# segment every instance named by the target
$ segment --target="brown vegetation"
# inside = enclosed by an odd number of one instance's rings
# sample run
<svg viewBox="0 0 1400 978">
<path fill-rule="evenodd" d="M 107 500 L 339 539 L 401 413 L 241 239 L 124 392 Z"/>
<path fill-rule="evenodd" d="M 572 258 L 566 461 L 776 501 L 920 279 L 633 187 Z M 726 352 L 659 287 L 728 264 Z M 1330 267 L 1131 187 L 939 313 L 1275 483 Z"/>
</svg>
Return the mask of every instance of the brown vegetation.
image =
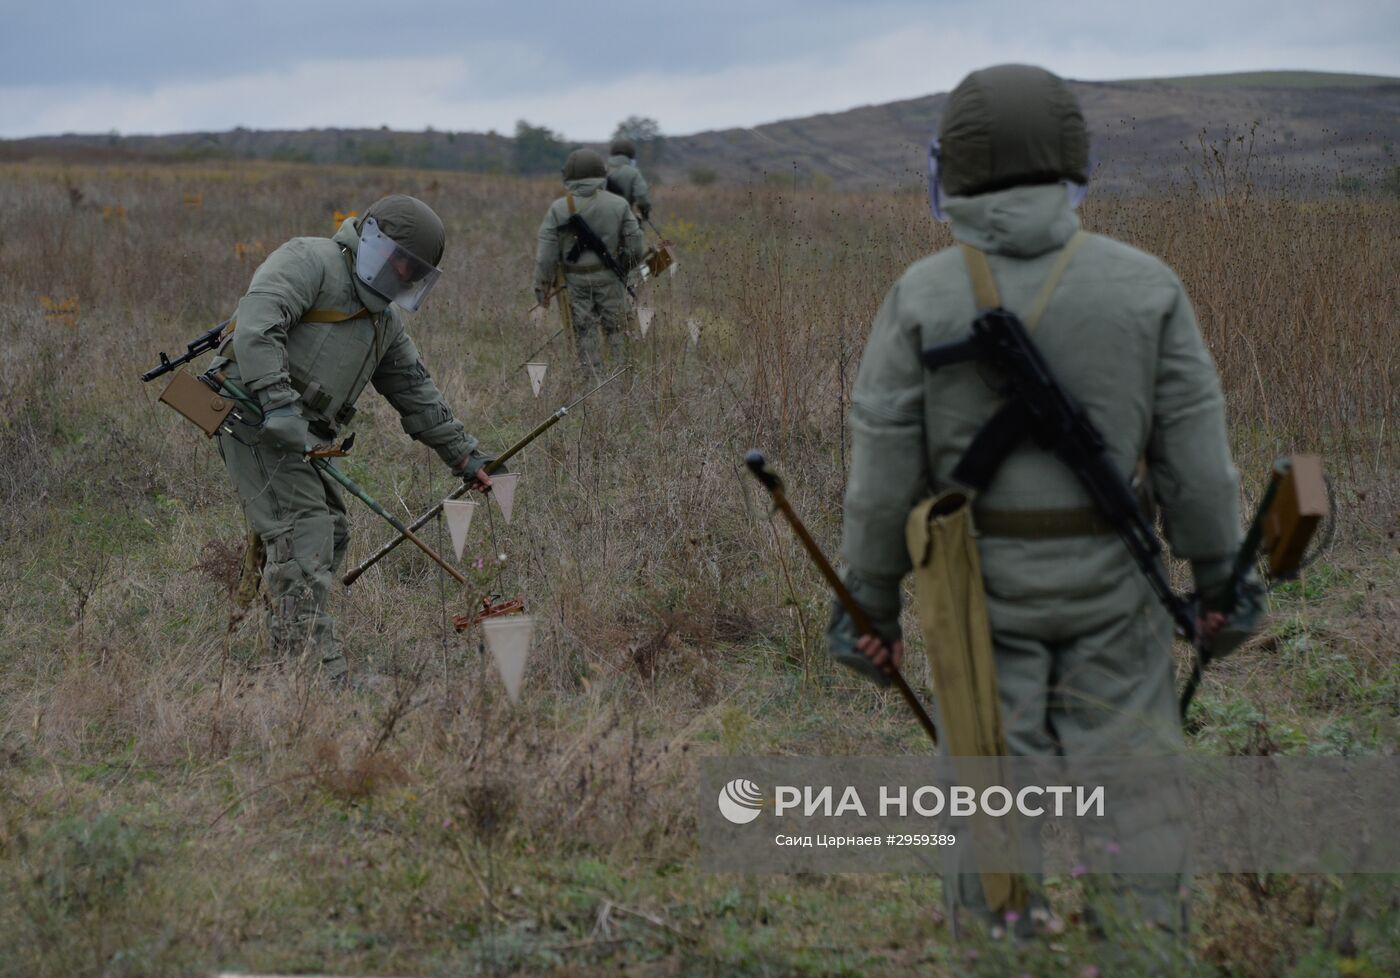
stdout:
<svg viewBox="0 0 1400 978">
<path fill-rule="evenodd" d="M 502 589 L 524 592 L 541 620 L 519 707 L 508 704 L 473 633 L 457 637 L 446 622 L 460 600 L 422 555 L 403 547 L 333 603 L 362 690 L 333 694 L 263 650 L 255 614 L 228 628 L 243 523 L 215 450 L 136 379 L 156 358 L 229 314 L 251 272 L 236 243 L 332 232 L 332 217 L 392 190 L 423 196 L 449 225 L 444 281 L 410 327 L 447 396 L 487 447 L 503 447 L 582 387 L 560 341 L 539 401 L 516 364 L 555 327 L 527 323 L 533 233 L 554 186 L 503 178 L 286 166 L 10 166 L 0 169 L 0 539 L 0 893 L 0 975 L 176 975 L 225 967 L 370 973 L 805 974 L 1011 973 L 1004 958 L 961 959 L 932 915 L 938 885 L 924 877 L 720 878 L 694 869 L 694 757 L 716 753 L 881 753 L 925 750 L 900 703 L 829 665 L 820 650 L 826 597 L 787 533 L 772 531 L 739 469 L 742 450 L 762 446 L 788 478 L 794 503 L 828 545 L 837 539 L 848 397 L 866 330 L 885 291 L 908 262 L 949 242 L 917 196 L 669 189 L 656 206 L 682 257 L 679 275 L 652 287 L 657 323 L 633 348 L 636 369 L 525 451 L 514 524 L 477 515 L 467 555 L 508 554 Z M 1223 181 L 1173 198 L 1088 201 L 1086 224 L 1162 256 L 1182 274 L 1224 378 L 1247 495 L 1280 451 L 1322 451 L 1338 481 L 1341 541 L 1303 580 L 1278 594 L 1270 634 L 1207 677 L 1195 741 L 1202 750 L 1393 751 L 1397 744 L 1397 559 L 1400 205 L 1394 199 L 1261 197 L 1225 169 Z M 1341 880 L 1202 881 L 1197 950 L 1224 974 L 1282 975 L 1298 961 L 1378 975 L 1393 967 L 1394 885 L 1367 896 Z M 438 460 L 404 438 L 390 408 L 367 393 L 349 471 L 396 512 L 419 513 L 451 486 Z M 1014 963 L 1032 974 L 1076 973 L 1086 949 L 1070 936 L 1065 946 Z M 354 561 L 385 539 L 385 527 L 362 507 L 352 509 Z M 45 318 L 40 296 L 78 296 L 82 313 L 72 326 Z M 104 222 L 100 207 L 121 204 L 128 218 Z M 690 317 L 704 324 L 698 347 L 686 335 Z"/>
</svg>

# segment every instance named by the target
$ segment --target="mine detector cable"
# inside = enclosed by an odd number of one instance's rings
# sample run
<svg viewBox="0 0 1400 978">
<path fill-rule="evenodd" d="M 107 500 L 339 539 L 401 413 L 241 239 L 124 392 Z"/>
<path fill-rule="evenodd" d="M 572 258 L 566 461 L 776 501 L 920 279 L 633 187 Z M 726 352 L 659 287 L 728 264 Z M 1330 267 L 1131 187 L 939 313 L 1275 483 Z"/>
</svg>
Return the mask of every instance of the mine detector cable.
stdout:
<svg viewBox="0 0 1400 978">
<path fill-rule="evenodd" d="M 789 522 L 798 538 L 852 620 L 858 634 L 879 637 L 868 616 L 840 578 L 787 499 L 782 480 L 769 467 L 762 453 L 755 450 L 746 454 L 745 463 L 760 483 L 768 490 L 774 501 L 775 507 Z M 928 713 L 899 670 L 891 661 L 888 674 L 921 725 L 935 746 L 939 743 L 937 731 Z"/>
</svg>

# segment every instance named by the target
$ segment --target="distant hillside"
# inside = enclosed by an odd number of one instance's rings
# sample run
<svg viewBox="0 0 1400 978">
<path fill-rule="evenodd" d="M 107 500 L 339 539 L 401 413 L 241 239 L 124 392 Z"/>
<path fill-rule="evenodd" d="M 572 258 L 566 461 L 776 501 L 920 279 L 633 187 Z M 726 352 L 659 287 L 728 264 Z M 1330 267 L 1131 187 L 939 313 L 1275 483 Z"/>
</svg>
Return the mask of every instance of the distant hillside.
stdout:
<svg viewBox="0 0 1400 978">
<path fill-rule="evenodd" d="M 1071 82 L 1091 125 L 1098 187 L 1125 192 L 1159 190 L 1187 180 L 1216 158 L 1208 152 L 1230 140 L 1231 163 L 1236 172 L 1254 130 L 1252 177 L 1260 184 L 1303 178 L 1318 188 L 1393 186 L 1400 170 L 1400 78 L 1287 71 L 1096 83 Z M 763 125 L 667 137 L 663 159 L 651 175 L 661 182 L 751 183 L 765 180 L 839 189 L 896 188 L 923 183 L 927 140 L 936 129 L 947 95 L 941 94 Z M 520 158 L 512 138 L 498 134 L 357 130 L 237 131 L 159 136 L 67 135 L 0 142 L 0 159 L 135 160 L 266 159 L 298 162 L 513 172 Z"/>
<path fill-rule="evenodd" d="M 254 130 L 241 128 L 219 133 L 202 132 L 156 136 L 88 135 L 65 135 L 0 141 L 0 159 L 61 158 L 77 161 L 125 160 L 150 160 L 184 162 L 207 160 L 257 159 L 301 163 L 410 167 L 505 172 L 511 164 L 513 139 L 493 133 L 421 131 L 411 132 L 377 129 Z"/>
<path fill-rule="evenodd" d="M 1156 81 L 1183 87 L 1251 87 L 1276 88 L 1297 87 L 1308 88 L 1369 87 L 1396 83 L 1399 79 L 1387 76 L 1307 71 L 1256 71 L 1206 75 L 1184 76 L 1153 79 L 1129 79 L 1133 82 Z"/>
<path fill-rule="evenodd" d="M 1255 130 L 1256 171 L 1263 183 L 1280 176 L 1276 163 L 1319 182 L 1384 180 L 1400 159 L 1400 79 L 1285 72 L 1100 83 L 1071 82 L 1091 128 L 1097 183 L 1122 191 L 1161 187 L 1185 180 L 1188 165 L 1201 162 L 1203 137 L 1208 144 Z M 851 189 L 923 183 L 926 164 L 926 147 L 939 122 L 947 94 L 937 95 L 780 122 L 748 129 L 730 129 L 668 139 L 660 175 L 674 181 L 708 169 L 726 181 L 779 180 L 796 179 Z M 1232 144 L 1237 159 L 1243 144 Z"/>
</svg>

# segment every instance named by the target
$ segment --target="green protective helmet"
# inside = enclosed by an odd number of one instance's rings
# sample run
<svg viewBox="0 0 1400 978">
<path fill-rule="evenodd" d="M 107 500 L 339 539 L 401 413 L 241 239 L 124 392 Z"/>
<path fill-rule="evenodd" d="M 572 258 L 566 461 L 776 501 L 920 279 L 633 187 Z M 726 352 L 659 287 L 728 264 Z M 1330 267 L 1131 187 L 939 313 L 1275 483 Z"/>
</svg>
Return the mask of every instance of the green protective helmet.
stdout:
<svg viewBox="0 0 1400 978">
<path fill-rule="evenodd" d="M 635 142 L 631 139 L 625 137 L 613 138 L 608 152 L 613 155 L 622 155 L 631 158 L 635 158 L 637 154 Z"/>
<path fill-rule="evenodd" d="M 574 180 L 592 178 L 601 178 L 606 176 L 606 166 L 604 160 L 596 151 L 589 149 L 579 149 L 571 152 L 562 168 L 563 180 L 567 182 Z"/>
<path fill-rule="evenodd" d="M 1080 106 L 1062 78 L 1036 66 L 1007 64 L 972 72 L 953 90 L 945 106 L 939 131 L 937 182 L 946 195 L 971 196 L 1021 185 L 1049 183 L 1065 180 L 1081 185 L 1087 183 L 1089 166 L 1087 129 Z"/>
<path fill-rule="evenodd" d="M 440 263 L 445 247 L 445 230 L 441 219 L 427 204 L 412 196 L 396 194 L 381 198 L 370 206 L 356 224 L 356 230 L 363 235 L 366 221 L 373 218 L 382 232 L 403 248 L 429 265 L 435 266 Z"/>
</svg>

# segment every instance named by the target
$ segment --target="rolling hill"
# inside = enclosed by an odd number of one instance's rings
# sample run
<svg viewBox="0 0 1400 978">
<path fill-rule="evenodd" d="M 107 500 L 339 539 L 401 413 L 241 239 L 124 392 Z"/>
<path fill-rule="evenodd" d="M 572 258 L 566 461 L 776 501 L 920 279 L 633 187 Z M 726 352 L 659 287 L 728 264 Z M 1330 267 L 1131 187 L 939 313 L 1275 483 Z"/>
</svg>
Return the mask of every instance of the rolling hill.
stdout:
<svg viewBox="0 0 1400 978">
<path fill-rule="evenodd" d="M 1097 183 L 1122 191 L 1167 185 L 1188 178 L 1188 167 L 1199 171 L 1203 149 L 1229 138 L 1237 168 L 1253 128 L 1256 172 L 1262 181 L 1302 176 L 1320 182 L 1382 180 L 1400 160 L 1400 79 L 1299 72 L 1267 72 L 1179 79 L 1071 83 L 1091 127 Z M 937 95 L 774 123 L 749 129 L 730 129 L 669 139 L 660 172 L 664 179 L 682 179 L 698 169 L 712 169 L 725 180 L 798 179 L 852 189 L 923 184 L 926 146 L 939 121 L 947 94 Z"/>
<path fill-rule="evenodd" d="M 1396 188 L 1400 129 L 1400 78 L 1293 71 L 1283 71 L 1108 82 L 1071 82 L 1091 125 L 1098 188 L 1121 192 L 1158 191 L 1183 182 L 1242 176 L 1246 157 L 1254 184 L 1304 183 L 1313 188 Z M 846 190 L 910 187 L 923 184 L 927 141 L 936 128 L 947 94 L 935 95 L 760 125 L 667 137 L 663 158 L 651 175 L 660 182 L 781 183 Z M 514 167 L 513 140 L 500 134 L 440 131 L 404 132 L 384 130 L 233 131 L 159 136 L 69 135 L 0 141 L 0 159 L 135 160 L 265 159 L 307 163 L 394 166 L 508 172 Z"/>
</svg>

